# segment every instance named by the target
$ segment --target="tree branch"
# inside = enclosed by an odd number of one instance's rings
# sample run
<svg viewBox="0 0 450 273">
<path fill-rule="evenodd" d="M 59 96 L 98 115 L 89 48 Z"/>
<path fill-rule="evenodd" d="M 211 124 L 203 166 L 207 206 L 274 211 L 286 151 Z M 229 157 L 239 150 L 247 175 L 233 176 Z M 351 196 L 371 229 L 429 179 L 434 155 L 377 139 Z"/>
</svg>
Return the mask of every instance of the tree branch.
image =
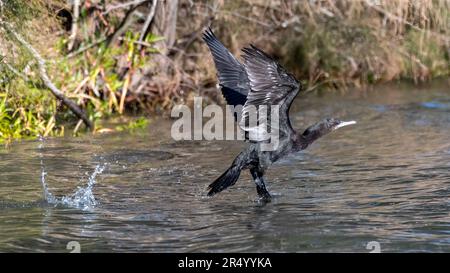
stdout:
<svg viewBox="0 0 450 273">
<path fill-rule="evenodd" d="M 120 4 L 113 6 L 108 7 L 102 14 L 105 15 L 107 14 L 113 10 L 117 9 L 126 8 L 130 6 L 133 6 L 140 5 L 148 1 L 149 0 L 134 0 L 129 2 Z"/>
<path fill-rule="evenodd" d="M 155 13 L 158 1 L 159 0 L 153 0 L 152 3 L 149 13 L 144 24 L 142 28 L 138 42 L 141 43 L 143 43 L 150 30 L 151 26 Z M 141 49 L 141 45 L 139 45 L 139 50 Z"/>
<path fill-rule="evenodd" d="M 69 40 L 68 45 L 68 50 L 70 51 L 72 50 L 75 43 L 76 38 L 78 29 L 78 23 L 80 7 L 80 0 L 73 0 L 73 16 L 72 20 L 71 33 L 68 39 Z"/>
<path fill-rule="evenodd" d="M 107 48 L 112 44 L 124 33 L 128 26 L 132 23 L 133 19 L 133 15 L 137 8 L 143 4 L 151 0 L 140 0 L 142 1 L 137 1 L 131 2 L 131 6 L 128 11 L 127 11 L 125 16 L 118 27 L 112 34 L 107 37 L 106 42 L 106 48 Z"/>
<path fill-rule="evenodd" d="M 80 48 L 75 51 L 72 52 L 66 55 L 66 58 L 71 58 L 88 50 L 102 43 L 108 39 L 106 38 L 102 38 L 90 44 Z"/>
</svg>

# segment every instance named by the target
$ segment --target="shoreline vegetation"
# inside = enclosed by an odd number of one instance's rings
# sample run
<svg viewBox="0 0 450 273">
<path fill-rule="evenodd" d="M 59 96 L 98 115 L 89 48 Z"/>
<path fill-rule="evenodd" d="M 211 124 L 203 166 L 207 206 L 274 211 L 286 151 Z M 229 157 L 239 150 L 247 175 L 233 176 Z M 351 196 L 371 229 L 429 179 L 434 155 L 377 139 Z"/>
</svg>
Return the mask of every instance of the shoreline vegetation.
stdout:
<svg viewBox="0 0 450 273">
<path fill-rule="evenodd" d="M 61 136 L 68 133 L 76 135 L 92 127 L 94 134 L 147 127 L 148 121 L 145 117 L 168 114 L 173 105 L 180 103 L 190 104 L 194 96 L 206 97 L 205 103 L 223 103 L 220 93 L 216 91 L 215 69 L 207 48 L 201 40 L 202 31 L 209 25 L 234 55 L 240 56 L 240 48 L 252 42 L 274 56 L 308 86 L 309 91 L 319 88 L 330 92 L 401 80 L 419 83 L 450 76 L 450 0 L 417 1 L 401 0 L 357 0 L 353 1 L 309 0 L 238 0 L 234 1 L 214 0 L 187 1 L 181 0 L 164 1 L 160 0 L 71 0 L 0 0 L 0 142 L 40 136 Z M 126 120 L 125 124 L 114 128 L 102 127 L 103 121 L 118 118 Z"/>
</svg>

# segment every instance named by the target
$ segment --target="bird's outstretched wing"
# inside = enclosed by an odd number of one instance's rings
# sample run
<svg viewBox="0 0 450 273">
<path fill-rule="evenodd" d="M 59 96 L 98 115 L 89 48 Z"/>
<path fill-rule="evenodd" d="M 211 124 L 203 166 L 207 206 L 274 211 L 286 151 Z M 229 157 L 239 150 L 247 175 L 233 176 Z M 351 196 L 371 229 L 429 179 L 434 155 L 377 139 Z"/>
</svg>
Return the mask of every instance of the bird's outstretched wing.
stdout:
<svg viewBox="0 0 450 273">
<path fill-rule="evenodd" d="M 203 34 L 203 39 L 207 44 L 212 54 L 215 64 L 222 93 L 226 100 L 227 104 L 235 106 L 240 105 L 244 105 L 250 89 L 250 85 L 245 68 L 217 38 L 209 27 Z"/>
<path fill-rule="evenodd" d="M 243 130 L 249 132 L 251 140 L 256 141 L 263 141 L 268 139 L 269 135 L 268 131 L 275 129 L 271 119 L 271 113 L 270 109 L 275 105 L 279 105 L 278 118 L 278 127 L 280 134 L 288 135 L 293 132 L 289 119 L 289 109 L 293 100 L 301 89 L 301 84 L 278 63 L 273 59 L 261 50 L 252 45 L 243 49 L 244 55 L 244 66 L 246 70 L 250 84 L 251 90 L 247 96 L 247 100 L 244 106 L 240 125 Z M 260 106 L 268 106 L 267 117 L 258 118 L 258 122 L 257 126 L 249 125 L 249 116 L 254 109 L 259 109 Z"/>
</svg>

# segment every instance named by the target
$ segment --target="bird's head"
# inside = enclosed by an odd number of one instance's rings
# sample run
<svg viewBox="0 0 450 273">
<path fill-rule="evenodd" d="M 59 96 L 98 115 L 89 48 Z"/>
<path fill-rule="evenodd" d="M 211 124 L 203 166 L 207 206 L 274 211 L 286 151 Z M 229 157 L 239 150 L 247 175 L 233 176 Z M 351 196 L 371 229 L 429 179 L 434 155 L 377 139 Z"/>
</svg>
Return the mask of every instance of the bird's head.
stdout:
<svg viewBox="0 0 450 273">
<path fill-rule="evenodd" d="M 311 143 L 321 137 L 333 131 L 348 125 L 356 124 L 356 121 L 342 121 L 338 119 L 331 118 L 327 118 L 309 127 L 304 131 L 303 136 L 309 143 Z"/>
</svg>

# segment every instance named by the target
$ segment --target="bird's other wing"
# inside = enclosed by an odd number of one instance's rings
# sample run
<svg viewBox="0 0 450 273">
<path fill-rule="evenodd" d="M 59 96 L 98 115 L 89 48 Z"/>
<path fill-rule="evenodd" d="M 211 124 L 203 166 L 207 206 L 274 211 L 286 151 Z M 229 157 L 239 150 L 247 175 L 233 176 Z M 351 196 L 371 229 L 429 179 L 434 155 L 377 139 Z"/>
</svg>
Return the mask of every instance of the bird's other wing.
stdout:
<svg viewBox="0 0 450 273">
<path fill-rule="evenodd" d="M 245 68 L 217 38 L 209 27 L 203 34 L 203 39 L 208 46 L 213 56 L 222 93 L 226 100 L 227 104 L 235 106 L 240 105 L 244 105 L 250 89 L 250 85 Z"/>
<path fill-rule="evenodd" d="M 289 119 L 289 107 L 301 88 L 301 84 L 278 63 L 273 59 L 261 50 L 252 45 L 243 49 L 244 55 L 244 64 L 250 83 L 251 90 L 247 96 L 247 100 L 244 106 L 240 125 L 243 130 L 249 132 L 251 140 L 258 141 L 268 140 L 268 132 L 267 128 L 270 130 L 274 129 L 270 120 L 271 114 L 270 108 L 277 104 L 279 108 L 278 114 L 279 118 L 279 130 L 280 134 L 288 135 L 293 132 Z M 268 107 L 267 116 L 260 119 L 259 116 L 257 126 L 249 125 L 249 115 L 251 110 L 257 109 L 264 105 Z"/>
</svg>

